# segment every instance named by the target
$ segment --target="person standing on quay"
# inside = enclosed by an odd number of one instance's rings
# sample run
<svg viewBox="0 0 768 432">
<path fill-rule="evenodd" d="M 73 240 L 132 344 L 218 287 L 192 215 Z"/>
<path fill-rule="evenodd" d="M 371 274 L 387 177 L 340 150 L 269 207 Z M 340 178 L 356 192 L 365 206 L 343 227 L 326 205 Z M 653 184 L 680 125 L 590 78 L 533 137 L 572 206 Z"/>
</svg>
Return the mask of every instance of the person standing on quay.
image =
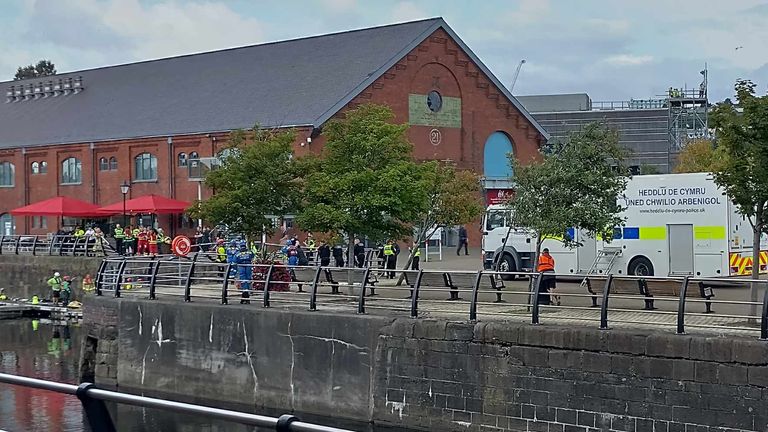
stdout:
<svg viewBox="0 0 768 432">
<path fill-rule="evenodd" d="M 318 249 L 318 257 L 320 260 L 320 266 L 324 267 L 328 267 L 330 264 L 331 253 L 331 249 L 329 245 L 323 240 L 321 240 L 320 245 Z"/>
<path fill-rule="evenodd" d="M 125 233 L 123 229 L 120 224 L 116 224 L 114 230 L 114 237 L 116 244 L 117 253 L 120 255 L 124 255 L 124 245 Z"/>
<path fill-rule="evenodd" d="M 468 255 L 468 237 L 466 228 L 463 225 L 459 227 L 458 235 L 459 233 L 459 241 L 456 253 L 459 257 L 462 246 L 464 247 L 465 256 Z"/>
</svg>

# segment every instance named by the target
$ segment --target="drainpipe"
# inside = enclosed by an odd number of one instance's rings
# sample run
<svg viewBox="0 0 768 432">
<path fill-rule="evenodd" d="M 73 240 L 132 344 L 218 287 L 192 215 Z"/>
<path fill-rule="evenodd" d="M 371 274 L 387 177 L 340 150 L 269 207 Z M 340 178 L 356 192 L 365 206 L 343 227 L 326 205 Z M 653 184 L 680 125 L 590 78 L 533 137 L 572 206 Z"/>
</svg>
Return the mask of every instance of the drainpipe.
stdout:
<svg viewBox="0 0 768 432">
<path fill-rule="evenodd" d="M 97 203 L 96 178 L 96 174 L 97 164 L 95 157 L 95 145 L 92 141 L 90 144 L 91 156 L 91 189 L 92 201 L 94 204 Z"/>
<path fill-rule="evenodd" d="M 173 146 L 173 139 L 170 135 L 167 139 L 168 149 L 168 166 L 169 196 L 171 199 L 175 199 L 175 166 L 174 164 L 175 160 Z M 175 235 L 176 218 L 172 215 L 168 215 L 169 220 L 170 224 L 168 228 L 170 228 L 170 232 Z"/>
<path fill-rule="evenodd" d="M 23 171 L 23 179 L 24 183 L 23 188 L 23 202 L 25 206 L 29 204 L 29 194 L 30 196 L 29 188 L 29 165 L 26 148 L 22 146 L 22 167 L 20 167 Z M 24 216 L 24 232 L 28 234 L 30 231 L 29 217 Z"/>
</svg>

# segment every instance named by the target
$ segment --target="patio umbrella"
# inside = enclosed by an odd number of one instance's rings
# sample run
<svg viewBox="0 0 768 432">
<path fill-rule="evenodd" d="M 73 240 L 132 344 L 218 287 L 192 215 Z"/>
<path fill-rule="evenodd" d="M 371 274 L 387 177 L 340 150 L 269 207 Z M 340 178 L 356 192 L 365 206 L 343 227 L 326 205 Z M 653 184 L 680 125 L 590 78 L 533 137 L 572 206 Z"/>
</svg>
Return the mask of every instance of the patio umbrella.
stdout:
<svg viewBox="0 0 768 432">
<path fill-rule="evenodd" d="M 150 194 L 125 201 L 125 209 L 126 213 L 137 214 L 174 214 L 183 213 L 191 204 L 188 202 L 176 200 L 165 197 Z M 123 212 L 123 202 L 122 201 L 97 209 L 102 214 L 117 214 Z"/>
<path fill-rule="evenodd" d="M 104 215 L 96 205 L 83 201 L 67 197 L 56 197 L 45 200 L 12 210 L 10 213 L 16 216 L 49 216 L 72 217 L 91 217 Z"/>
</svg>

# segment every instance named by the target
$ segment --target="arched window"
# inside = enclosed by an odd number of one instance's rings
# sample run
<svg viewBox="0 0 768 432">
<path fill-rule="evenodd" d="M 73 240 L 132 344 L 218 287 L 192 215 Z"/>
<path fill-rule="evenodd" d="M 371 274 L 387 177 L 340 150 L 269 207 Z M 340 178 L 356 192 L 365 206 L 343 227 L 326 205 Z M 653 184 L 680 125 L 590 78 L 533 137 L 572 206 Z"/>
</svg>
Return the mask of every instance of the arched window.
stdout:
<svg viewBox="0 0 768 432">
<path fill-rule="evenodd" d="M 186 167 L 187 165 L 187 154 L 183 152 L 182 152 L 178 154 L 178 160 L 177 165 L 180 167 Z"/>
<path fill-rule="evenodd" d="M 0 187 L 10 187 L 14 186 L 15 176 L 15 167 L 12 163 L 8 162 L 0 162 Z"/>
<path fill-rule="evenodd" d="M 80 184 L 82 181 L 82 169 L 81 162 L 79 159 L 72 157 L 66 159 L 62 162 L 61 181 L 62 184 Z"/>
<path fill-rule="evenodd" d="M 102 156 L 99 160 L 99 171 L 108 171 L 109 169 L 109 163 L 107 158 L 103 157 Z"/>
<path fill-rule="evenodd" d="M 110 157 L 109 162 L 109 169 L 112 170 L 117 170 L 118 166 L 117 160 L 116 157 L 112 156 L 114 157 Z"/>
<path fill-rule="evenodd" d="M 40 166 L 39 162 L 35 161 L 36 162 L 32 162 L 31 167 L 31 173 L 34 174 L 39 174 L 40 170 Z"/>
<path fill-rule="evenodd" d="M 491 134 L 485 142 L 484 151 L 484 175 L 486 179 L 497 180 L 510 180 L 513 175 L 513 170 L 510 162 L 509 155 L 514 153 L 513 143 L 505 133 L 497 131 Z"/>
<path fill-rule="evenodd" d="M 42 161 L 41 163 L 40 161 L 40 174 L 46 174 L 48 165 L 46 161 Z"/>
<path fill-rule="evenodd" d="M 189 155 L 189 159 L 192 160 L 198 160 L 199 158 L 199 156 L 197 152 L 191 152 Z"/>
<path fill-rule="evenodd" d="M 149 153 L 143 153 L 135 156 L 135 171 L 134 180 L 157 180 L 157 158 L 153 155 Z"/>
</svg>

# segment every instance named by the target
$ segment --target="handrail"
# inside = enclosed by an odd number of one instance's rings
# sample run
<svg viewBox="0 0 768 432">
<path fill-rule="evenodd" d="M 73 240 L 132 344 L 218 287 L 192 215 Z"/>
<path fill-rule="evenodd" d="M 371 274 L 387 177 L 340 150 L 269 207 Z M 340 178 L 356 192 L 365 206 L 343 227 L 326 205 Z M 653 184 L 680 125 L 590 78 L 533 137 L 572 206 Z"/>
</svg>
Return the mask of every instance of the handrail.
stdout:
<svg viewBox="0 0 768 432">
<path fill-rule="evenodd" d="M 83 236 L 47 234 L 45 235 L 6 235 L 0 236 L 0 254 L 9 253 L 14 255 L 51 256 L 55 255 L 62 256 L 96 256 L 100 254 L 104 256 L 118 255 L 105 236 Z M 97 241 L 100 248 L 97 248 Z"/>
<path fill-rule="evenodd" d="M 348 267 L 296 266 L 268 263 L 240 264 L 224 263 L 211 259 L 210 254 L 196 253 L 196 257 L 182 258 L 169 255 L 154 257 L 109 257 L 104 260 L 97 276 L 97 296 L 110 291 L 117 297 L 131 295 L 149 296 L 150 300 L 160 297 L 191 299 L 216 299 L 228 305 L 228 297 L 235 295 L 231 284 L 237 281 L 253 286 L 247 293 L 261 307 L 271 307 L 275 303 L 300 304 L 308 300 L 308 310 L 313 311 L 326 305 L 353 307 L 361 314 L 383 309 L 407 312 L 413 319 L 434 312 L 460 313 L 475 322 L 479 316 L 502 316 L 510 310 L 492 304 L 512 301 L 516 317 L 523 306 L 530 323 L 538 325 L 543 317 L 597 322 L 600 329 L 608 329 L 614 325 L 645 324 L 625 312 L 646 312 L 661 318 L 647 321 L 674 328 L 678 334 L 684 334 L 687 327 L 702 327 L 704 314 L 710 313 L 717 322 L 710 328 L 759 331 L 762 339 L 768 340 L 768 288 L 760 304 L 741 297 L 725 299 L 714 298 L 714 292 L 721 286 L 746 286 L 753 282 L 767 288 L 768 280 L 733 278 L 640 276 L 604 274 L 585 275 L 546 273 L 548 279 L 574 281 L 587 280 L 582 292 L 541 289 L 543 276 L 537 273 L 430 269 L 418 270 L 395 270 L 405 276 L 407 286 L 376 285 L 389 269 Z M 710 306 L 715 303 L 729 303 L 737 312 L 714 314 Z M 532 277 L 532 283 L 509 285 L 507 276 Z M 231 271 L 242 266 L 253 267 L 252 277 L 248 279 Z M 439 306 L 447 301 L 434 298 L 438 292 L 451 293 L 451 306 Z M 277 280 L 275 273 L 285 271 L 291 273 L 291 281 Z M 545 296 L 567 299 L 562 305 L 544 301 Z M 375 300 L 372 296 L 374 287 L 384 288 L 386 293 Z M 135 282 L 130 288 L 142 287 L 128 291 L 123 281 L 128 278 Z M 406 305 L 397 292 L 410 292 Z M 756 312 L 748 312 L 746 307 L 762 305 Z M 634 309 L 634 298 L 646 306 Z M 705 287 L 692 291 L 691 282 Z M 691 309 L 700 303 L 706 312 Z M 346 292 L 339 292 L 340 285 L 348 287 Z M 554 315 L 542 315 L 543 312 L 556 311 Z M 594 312 L 585 303 L 593 302 Z M 336 299 L 326 302 L 330 295 L 335 295 Z M 460 301 L 463 294 L 470 301 Z M 490 295 L 497 297 L 491 304 Z"/>
<path fill-rule="evenodd" d="M 106 408 L 105 401 L 126 404 L 146 408 L 165 410 L 195 415 L 252 426 L 271 428 L 279 432 L 353 432 L 349 430 L 303 422 L 297 417 L 290 414 L 281 415 L 279 418 L 205 406 L 106 390 L 96 388 L 92 383 L 84 383 L 80 385 L 74 385 L 9 374 L 0 373 L 0 383 L 15 385 L 29 388 L 33 388 L 79 397 L 83 406 L 87 420 L 93 430 L 98 430 L 102 432 L 111 432 L 116 431 L 114 424 Z"/>
</svg>

